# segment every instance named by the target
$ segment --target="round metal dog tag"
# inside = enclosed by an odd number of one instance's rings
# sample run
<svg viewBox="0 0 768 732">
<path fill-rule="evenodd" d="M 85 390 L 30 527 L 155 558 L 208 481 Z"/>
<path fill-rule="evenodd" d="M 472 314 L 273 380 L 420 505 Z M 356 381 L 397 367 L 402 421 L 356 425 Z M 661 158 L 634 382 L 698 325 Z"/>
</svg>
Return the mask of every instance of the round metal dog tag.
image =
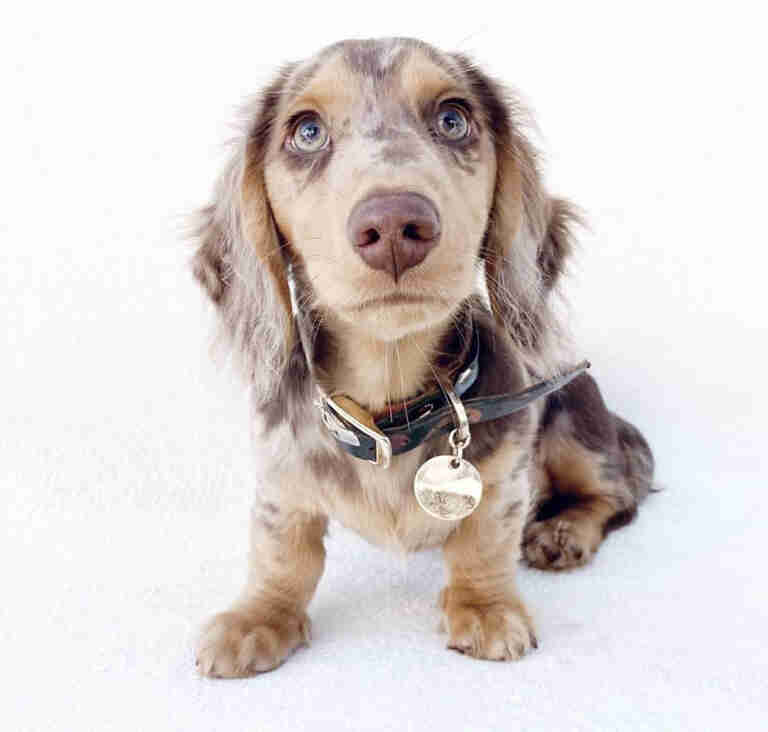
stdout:
<svg viewBox="0 0 768 732">
<path fill-rule="evenodd" d="M 474 511 L 482 498 L 482 481 L 477 469 L 469 462 L 451 455 L 433 457 L 419 468 L 414 479 L 414 493 L 421 508 L 435 518 L 446 520 L 456 520 L 464 518 Z"/>
</svg>

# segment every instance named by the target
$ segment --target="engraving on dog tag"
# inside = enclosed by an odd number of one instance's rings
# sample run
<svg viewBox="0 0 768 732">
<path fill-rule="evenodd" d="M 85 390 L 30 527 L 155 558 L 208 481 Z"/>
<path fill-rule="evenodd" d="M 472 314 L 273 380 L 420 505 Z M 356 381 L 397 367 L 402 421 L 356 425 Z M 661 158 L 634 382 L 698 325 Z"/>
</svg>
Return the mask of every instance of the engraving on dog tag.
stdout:
<svg viewBox="0 0 768 732">
<path fill-rule="evenodd" d="M 435 518 L 446 520 L 456 520 L 464 518 L 473 512 L 482 498 L 482 480 L 477 470 L 471 463 L 452 455 L 444 455 L 431 458 L 419 468 L 414 479 L 414 493 L 421 508 Z"/>
</svg>

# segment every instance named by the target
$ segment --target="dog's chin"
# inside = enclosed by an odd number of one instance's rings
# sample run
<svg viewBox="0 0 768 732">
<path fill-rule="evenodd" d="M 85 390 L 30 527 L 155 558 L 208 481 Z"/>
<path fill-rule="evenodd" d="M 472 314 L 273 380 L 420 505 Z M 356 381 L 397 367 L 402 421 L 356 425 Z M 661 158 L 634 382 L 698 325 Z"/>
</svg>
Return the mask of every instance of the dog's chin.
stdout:
<svg viewBox="0 0 768 732">
<path fill-rule="evenodd" d="M 449 319 L 458 303 L 446 299 L 423 295 L 387 295 L 362 301 L 358 304 L 345 308 L 338 313 L 341 319 L 356 329 L 360 329 L 382 341 L 394 341 L 413 333 L 420 332 L 439 325 Z"/>
</svg>

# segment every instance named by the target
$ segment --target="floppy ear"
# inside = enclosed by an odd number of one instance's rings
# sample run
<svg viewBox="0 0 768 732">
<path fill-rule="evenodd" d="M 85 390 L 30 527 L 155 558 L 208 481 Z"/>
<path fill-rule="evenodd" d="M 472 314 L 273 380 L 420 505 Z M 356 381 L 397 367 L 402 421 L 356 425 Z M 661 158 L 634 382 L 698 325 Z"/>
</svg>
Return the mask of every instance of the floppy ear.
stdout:
<svg viewBox="0 0 768 732">
<path fill-rule="evenodd" d="M 525 114 L 504 88 L 479 71 L 466 57 L 460 57 L 471 85 L 485 112 L 485 122 L 494 138 L 497 162 L 496 186 L 481 254 L 485 264 L 486 283 L 492 310 L 496 319 L 511 335 L 518 346 L 532 356 L 541 356 L 546 349 L 548 337 L 555 331 L 555 322 L 549 306 L 549 294 L 556 285 L 573 247 L 572 225 L 581 221 L 577 212 L 567 201 L 550 197 L 543 187 L 536 150 L 523 133 Z"/>
<path fill-rule="evenodd" d="M 282 245 L 272 217 L 264 180 L 264 158 L 273 126 L 281 90 L 288 73 L 287 68 L 261 95 L 254 110 L 250 112 L 248 130 L 233 143 L 233 153 L 215 188 L 213 202 L 200 212 L 201 221 L 195 232 L 198 248 L 192 260 L 193 273 L 216 306 L 226 335 L 246 370 L 258 404 L 272 396 L 283 374 L 294 339 L 290 301 Z"/>
</svg>

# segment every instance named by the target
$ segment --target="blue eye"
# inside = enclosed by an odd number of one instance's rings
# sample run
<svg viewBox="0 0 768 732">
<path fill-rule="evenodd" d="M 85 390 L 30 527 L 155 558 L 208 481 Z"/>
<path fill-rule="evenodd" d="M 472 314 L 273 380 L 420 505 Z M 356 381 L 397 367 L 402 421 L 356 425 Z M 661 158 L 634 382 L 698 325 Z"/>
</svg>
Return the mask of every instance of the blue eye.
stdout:
<svg viewBox="0 0 768 732">
<path fill-rule="evenodd" d="M 465 138 L 469 133 L 469 121 L 465 112 L 458 105 L 447 103 L 441 106 L 438 112 L 436 123 L 438 133 L 442 136 L 450 140 L 455 141 Z"/>
<path fill-rule="evenodd" d="M 295 127 L 292 139 L 294 147 L 303 152 L 316 152 L 322 149 L 327 145 L 329 138 L 327 129 L 322 121 L 317 115 L 312 114 L 301 118 Z"/>
</svg>

